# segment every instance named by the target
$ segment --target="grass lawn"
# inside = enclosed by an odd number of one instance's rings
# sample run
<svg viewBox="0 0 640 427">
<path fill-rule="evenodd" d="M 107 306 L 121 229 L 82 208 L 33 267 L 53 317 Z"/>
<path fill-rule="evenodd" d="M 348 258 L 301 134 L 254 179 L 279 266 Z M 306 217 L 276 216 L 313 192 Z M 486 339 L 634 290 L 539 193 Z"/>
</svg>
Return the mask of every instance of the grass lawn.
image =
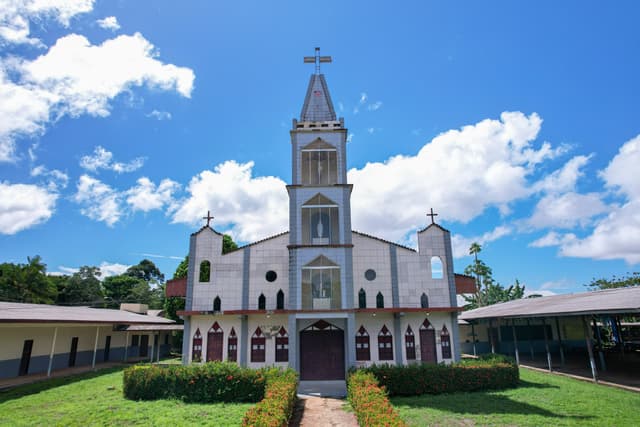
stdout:
<svg viewBox="0 0 640 427">
<path fill-rule="evenodd" d="M 63 426 L 112 425 L 177 426 L 185 425 L 234 426 L 240 425 L 244 414 L 253 404 L 188 404 L 174 400 L 164 400 L 140 402 L 129 401 L 123 397 L 122 388 L 123 377 L 122 368 L 114 368 L 72 377 L 54 379 L 39 383 L 22 386 L 5 392 L 0 392 L 0 426 L 10 426 L 59 425 Z"/>
<path fill-rule="evenodd" d="M 393 406 L 398 409 L 400 416 L 412 426 L 442 425 L 451 426 L 468 426 L 475 425 L 500 426 L 640 426 L 640 394 L 627 391 L 580 381 L 569 378 L 521 369 L 521 386 L 517 389 L 489 392 L 463 393 L 436 396 L 428 395 L 412 397 L 396 397 L 391 399 Z"/>
</svg>

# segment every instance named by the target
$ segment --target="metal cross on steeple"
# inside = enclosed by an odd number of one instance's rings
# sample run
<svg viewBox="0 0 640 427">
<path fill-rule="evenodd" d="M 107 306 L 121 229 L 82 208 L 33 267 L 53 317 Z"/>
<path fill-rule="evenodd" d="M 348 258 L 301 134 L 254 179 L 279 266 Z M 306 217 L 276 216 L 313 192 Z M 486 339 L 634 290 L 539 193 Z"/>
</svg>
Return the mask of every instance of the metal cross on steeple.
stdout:
<svg viewBox="0 0 640 427">
<path fill-rule="evenodd" d="M 207 212 L 207 216 L 201 218 L 207 220 L 207 222 L 206 226 L 208 226 L 210 225 L 210 221 L 215 218 L 211 215 L 209 209 Z"/>
<path fill-rule="evenodd" d="M 426 215 L 431 217 L 431 223 L 434 224 L 435 224 L 434 217 L 439 215 L 433 212 L 433 208 L 430 208 L 430 213 L 427 213 Z"/>
<path fill-rule="evenodd" d="M 320 48 L 316 46 L 315 51 L 315 56 L 305 56 L 304 59 L 304 63 L 315 63 L 315 72 L 316 74 L 320 74 L 320 63 L 329 63 L 333 62 L 331 56 L 320 56 Z"/>
</svg>

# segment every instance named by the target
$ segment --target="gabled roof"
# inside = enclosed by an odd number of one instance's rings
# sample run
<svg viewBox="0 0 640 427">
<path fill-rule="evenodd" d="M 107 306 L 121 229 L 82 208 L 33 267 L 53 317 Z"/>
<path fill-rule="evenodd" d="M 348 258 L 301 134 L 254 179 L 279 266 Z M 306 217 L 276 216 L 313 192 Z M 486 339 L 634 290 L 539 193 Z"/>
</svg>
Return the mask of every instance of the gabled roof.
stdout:
<svg viewBox="0 0 640 427">
<path fill-rule="evenodd" d="M 352 234 L 353 233 L 357 234 L 363 237 L 374 239 L 384 243 L 393 245 L 400 248 L 408 250 L 413 252 L 417 252 L 415 249 L 405 246 L 399 244 L 394 242 L 390 241 L 374 236 L 364 233 L 358 231 L 352 230 Z"/>
<path fill-rule="evenodd" d="M 202 232 L 207 229 L 211 231 L 220 236 L 223 236 L 223 234 L 217 231 L 211 227 L 207 225 L 204 226 L 199 229 L 199 230 L 191 234 L 193 236 L 198 234 Z"/>
<path fill-rule="evenodd" d="M 418 231 L 418 233 L 421 233 L 427 231 L 429 228 L 434 227 L 435 227 L 445 232 L 450 233 L 450 231 L 448 230 L 436 223 L 431 223 L 433 224 L 430 224 L 426 227 Z"/>
<path fill-rule="evenodd" d="M 336 121 L 336 115 L 325 79 L 323 74 L 313 74 L 310 79 L 308 88 L 300 116 L 300 121 L 306 122 Z"/>
</svg>

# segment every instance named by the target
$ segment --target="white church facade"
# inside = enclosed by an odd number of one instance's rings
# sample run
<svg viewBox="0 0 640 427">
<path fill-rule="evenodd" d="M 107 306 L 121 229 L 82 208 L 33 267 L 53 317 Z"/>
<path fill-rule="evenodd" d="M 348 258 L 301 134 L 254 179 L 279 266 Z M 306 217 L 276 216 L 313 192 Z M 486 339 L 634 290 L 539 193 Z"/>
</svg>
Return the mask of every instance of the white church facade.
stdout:
<svg viewBox="0 0 640 427">
<path fill-rule="evenodd" d="M 456 295 L 450 232 L 433 222 L 417 234 L 417 250 L 352 230 L 350 200 L 352 185 L 347 182 L 347 131 L 342 118 L 337 119 L 324 75 L 319 72 L 319 62 L 328 62 L 330 57 L 321 57 L 316 48 L 316 56 L 305 58 L 305 62 L 316 62 L 316 72 L 311 76 L 299 121 L 294 119 L 291 131 L 292 180 L 287 187 L 290 208 L 288 231 L 222 254 L 223 236 L 207 224 L 192 235 L 190 241 L 185 310 L 179 313 L 184 320 L 183 363 L 217 360 L 233 361 L 247 367 L 290 366 L 299 371 L 302 380 L 344 379 L 349 367 L 373 364 L 448 363 L 459 359 Z"/>
</svg>

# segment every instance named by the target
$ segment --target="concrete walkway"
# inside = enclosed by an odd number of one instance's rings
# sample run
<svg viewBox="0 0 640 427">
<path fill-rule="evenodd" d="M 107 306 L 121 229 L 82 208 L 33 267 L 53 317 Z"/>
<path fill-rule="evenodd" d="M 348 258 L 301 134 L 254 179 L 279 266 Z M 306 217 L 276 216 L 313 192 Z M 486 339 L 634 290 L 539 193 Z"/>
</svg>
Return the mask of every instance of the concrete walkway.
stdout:
<svg viewBox="0 0 640 427">
<path fill-rule="evenodd" d="M 331 381 L 300 381 L 298 388 L 298 395 L 307 396 L 324 397 L 339 398 L 341 399 L 347 396 L 346 384 L 346 380 L 333 380 Z"/>
<path fill-rule="evenodd" d="M 39 382 L 54 378 L 71 376 L 87 372 L 95 371 L 108 368 L 125 365 L 121 362 L 106 362 L 104 363 L 97 363 L 95 368 L 90 365 L 69 368 L 59 369 L 51 372 L 51 376 L 47 376 L 46 372 L 21 376 L 0 380 L 0 390 L 6 390 L 17 386 Z"/>
<path fill-rule="evenodd" d="M 357 419 L 352 412 L 346 412 L 343 408 L 347 401 L 339 399 L 300 395 L 297 403 L 289 426 L 294 427 L 300 426 L 307 427 L 358 427 Z"/>
</svg>

